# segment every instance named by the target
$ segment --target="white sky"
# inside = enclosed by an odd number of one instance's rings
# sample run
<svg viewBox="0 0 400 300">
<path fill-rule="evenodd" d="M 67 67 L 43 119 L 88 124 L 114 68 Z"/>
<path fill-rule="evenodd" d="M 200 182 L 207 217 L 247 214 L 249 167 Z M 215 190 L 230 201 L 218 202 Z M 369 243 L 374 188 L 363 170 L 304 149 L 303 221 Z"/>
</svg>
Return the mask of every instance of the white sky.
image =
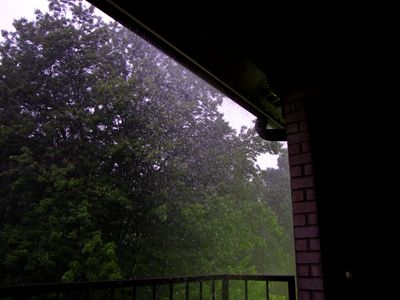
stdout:
<svg viewBox="0 0 400 300">
<path fill-rule="evenodd" d="M 247 128 L 251 128 L 254 126 L 255 116 L 246 110 L 229 98 L 225 97 L 223 103 L 219 109 L 224 115 L 224 119 L 229 123 L 232 128 L 236 129 L 239 133 L 242 126 L 246 126 Z M 278 155 L 273 155 L 266 153 L 259 156 L 256 163 L 261 169 L 272 168 L 277 168 L 277 161 Z"/>
<path fill-rule="evenodd" d="M 23 16 L 29 20 L 34 20 L 34 10 L 39 9 L 43 11 L 46 11 L 48 7 L 48 2 L 44 0 L 0 0 L 0 29 L 9 31 L 14 29 L 12 25 L 14 19 L 18 19 Z"/>
<path fill-rule="evenodd" d="M 12 25 L 14 19 L 18 19 L 24 17 L 30 20 L 34 20 L 34 10 L 39 9 L 43 12 L 48 9 L 48 2 L 45 0 L 0 0 L 0 29 L 10 31 L 14 29 Z M 221 107 L 220 110 L 224 115 L 224 119 L 235 129 L 239 132 L 241 127 L 244 126 L 250 128 L 254 126 L 253 121 L 255 117 L 233 101 L 227 98 L 225 98 Z M 256 160 L 261 169 L 272 168 L 277 168 L 277 155 L 263 154 Z M 104 14 L 99 11 L 97 12 L 103 16 L 104 19 Z M 0 42 L 2 39 L 0 36 Z"/>
</svg>

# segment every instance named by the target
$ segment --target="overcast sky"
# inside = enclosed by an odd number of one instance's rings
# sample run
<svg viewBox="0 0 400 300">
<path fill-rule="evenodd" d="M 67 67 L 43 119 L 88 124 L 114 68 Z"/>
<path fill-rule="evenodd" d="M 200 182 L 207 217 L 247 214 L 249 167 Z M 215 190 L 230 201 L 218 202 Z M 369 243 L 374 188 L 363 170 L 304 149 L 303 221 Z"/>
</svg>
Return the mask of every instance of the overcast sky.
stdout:
<svg viewBox="0 0 400 300">
<path fill-rule="evenodd" d="M 45 0 L 0 0 L 0 29 L 10 31 L 14 29 L 12 25 L 14 19 L 18 19 L 24 17 L 30 20 L 34 20 L 34 10 L 39 8 L 42 12 L 48 10 L 48 2 Z M 230 125 L 239 132 L 241 127 L 245 126 L 249 128 L 254 126 L 253 121 L 255 117 L 247 111 L 231 100 L 226 97 L 220 110 L 224 115 L 224 119 L 229 122 Z M 277 156 L 266 154 L 262 154 L 257 161 L 257 164 L 263 169 L 271 167 L 277 168 Z M 99 11 L 98 13 L 104 17 L 104 14 Z"/>
<path fill-rule="evenodd" d="M 33 13 L 35 9 L 39 9 L 43 11 L 47 10 L 48 5 L 47 1 L 43 0 L 0 0 L 0 28 L 3 30 L 8 30 L 8 31 L 13 29 L 12 23 L 14 19 L 18 19 L 23 16 L 29 20 L 34 20 L 34 15 Z"/>
</svg>

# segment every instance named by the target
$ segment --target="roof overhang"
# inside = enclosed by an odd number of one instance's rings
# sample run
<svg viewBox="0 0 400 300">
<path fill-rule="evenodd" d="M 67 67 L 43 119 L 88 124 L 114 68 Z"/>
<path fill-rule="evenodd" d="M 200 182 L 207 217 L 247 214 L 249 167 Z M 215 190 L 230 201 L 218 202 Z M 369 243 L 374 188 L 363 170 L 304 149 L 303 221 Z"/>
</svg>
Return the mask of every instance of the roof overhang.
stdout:
<svg viewBox="0 0 400 300">
<path fill-rule="evenodd" d="M 88 0 L 94 5 L 156 46 L 219 89 L 233 100 L 255 115 L 272 129 L 283 129 L 286 123 L 282 115 L 282 102 L 280 98 L 283 94 L 315 86 L 336 80 L 342 76 L 342 66 L 348 64 L 352 53 L 348 52 L 345 44 L 350 36 L 339 29 L 336 19 L 331 20 L 330 16 L 321 12 L 317 15 L 308 11 L 301 13 L 294 7 L 279 9 L 264 7 L 260 4 L 236 7 L 225 7 L 222 11 L 206 5 L 177 9 L 171 6 L 153 5 L 145 7 L 122 0 Z M 278 140 L 284 140 L 283 131 Z"/>
</svg>

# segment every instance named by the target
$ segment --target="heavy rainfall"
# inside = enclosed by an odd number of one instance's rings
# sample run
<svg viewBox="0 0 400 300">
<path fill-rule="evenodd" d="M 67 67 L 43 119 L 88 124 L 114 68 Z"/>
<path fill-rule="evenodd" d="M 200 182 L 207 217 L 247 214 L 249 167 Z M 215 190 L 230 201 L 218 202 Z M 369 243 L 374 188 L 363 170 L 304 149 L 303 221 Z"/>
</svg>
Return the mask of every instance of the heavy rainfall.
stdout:
<svg viewBox="0 0 400 300">
<path fill-rule="evenodd" d="M 287 149 L 279 143 L 261 140 L 251 126 L 235 130 L 221 111 L 225 96 L 139 37 L 115 22 L 102 20 L 93 7 L 78 1 L 49 1 L 49 11 L 36 11 L 33 22 L 23 18 L 14 21 L 15 30 L 3 31 L 0 52 L 0 285 L 87 280 L 102 280 L 228 273 L 243 274 L 294 274 L 293 244 Z M 264 153 L 279 155 L 277 168 L 260 169 L 254 162 Z"/>
</svg>

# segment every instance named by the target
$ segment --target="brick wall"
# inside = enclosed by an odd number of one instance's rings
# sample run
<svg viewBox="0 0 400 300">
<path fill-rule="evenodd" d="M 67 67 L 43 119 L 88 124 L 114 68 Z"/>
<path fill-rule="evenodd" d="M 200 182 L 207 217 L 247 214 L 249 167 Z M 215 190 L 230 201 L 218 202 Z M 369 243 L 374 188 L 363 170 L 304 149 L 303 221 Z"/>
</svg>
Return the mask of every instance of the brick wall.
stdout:
<svg viewBox="0 0 400 300">
<path fill-rule="evenodd" d="M 291 181 L 294 233 L 295 244 L 298 298 L 300 300 L 319 300 L 324 299 L 322 278 L 320 245 L 318 220 L 317 215 L 317 203 L 315 193 L 312 154 L 309 141 L 309 135 L 307 123 L 307 115 L 305 109 L 304 97 L 298 94 L 289 96 L 284 99 L 284 103 L 283 112 L 286 123 Z"/>
</svg>

